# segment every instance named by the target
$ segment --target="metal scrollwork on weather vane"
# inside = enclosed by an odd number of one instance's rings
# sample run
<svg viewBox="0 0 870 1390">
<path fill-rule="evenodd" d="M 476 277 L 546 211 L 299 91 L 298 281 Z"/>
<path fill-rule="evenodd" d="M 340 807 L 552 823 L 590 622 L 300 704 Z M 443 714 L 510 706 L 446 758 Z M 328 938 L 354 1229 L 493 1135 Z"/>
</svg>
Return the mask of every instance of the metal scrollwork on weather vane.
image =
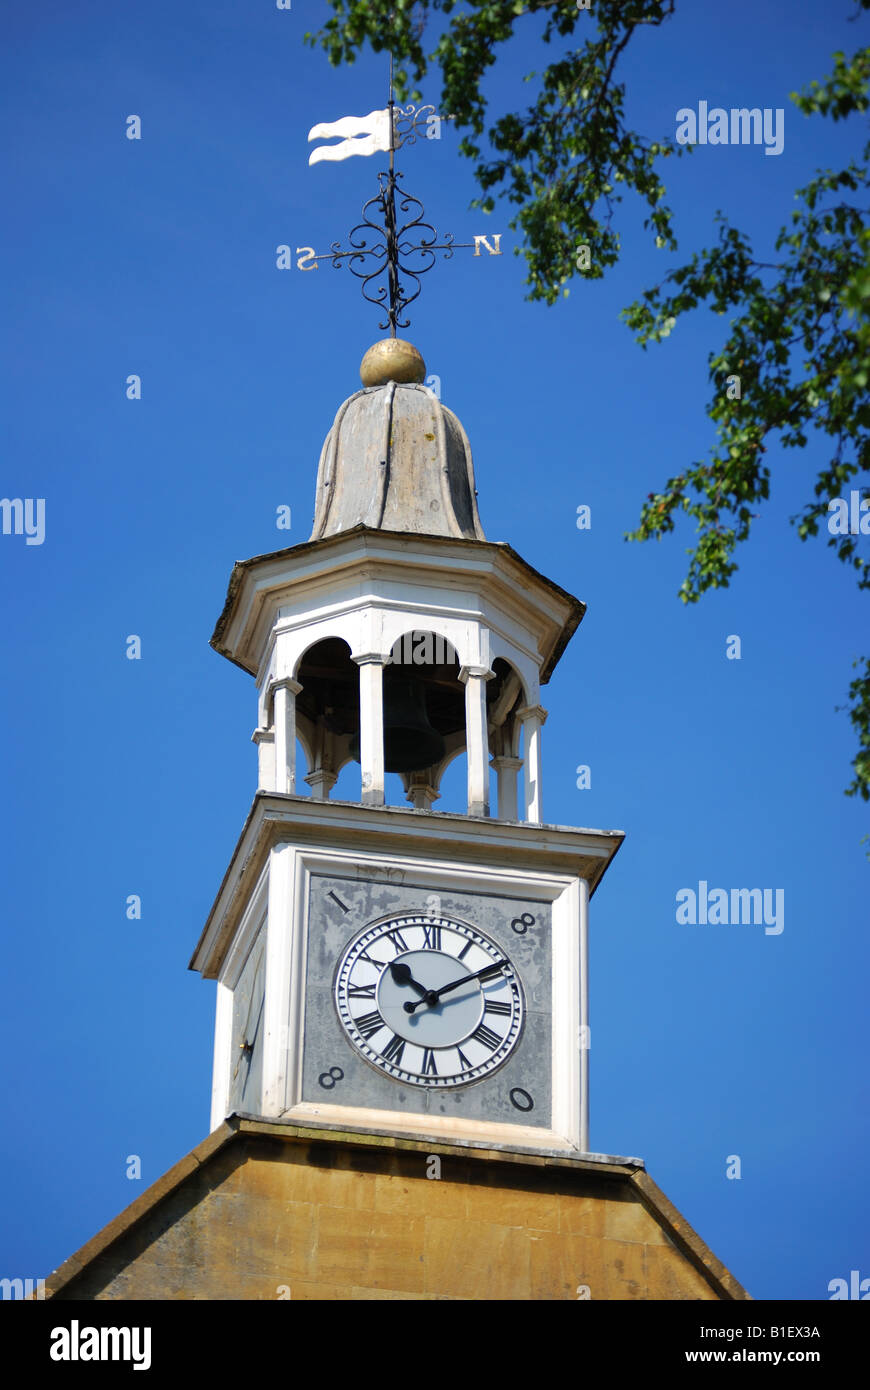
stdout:
<svg viewBox="0 0 870 1390">
<path fill-rule="evenodd" d="M 439 253 L 443 259 L 451 258 L 455 249 L 473 248 L 477 257 L 482 245 L 490 255 L 501 255 L 501 234 L 492 234 L 493 246 L 486 236 L 476 236 L 471 243 L 456 243 L 452 233 L 439 240 L 437 230 L 425 220 L 423 203 L 401 185 L 402 174 L 395 170 L 395 150 L 416 143 L 422 125 L 446 119 L 438 116 L 433 105 L 397 107 L 393 101 L 392 60 L 388 108 L 360 117 L 345 117 L 335 122 L 315 125 L 309 133 L 308 141 L 340 136 L 339 144 L 321 145 L 310 154 L 309 165 L 322 161 L 339 161 L 354 155 L 369 155 L 378 151 L 389 152 L 389 170 L 378 172 L 378 192 L 363 205 L 361 221 L 349 232 L 347 250 L 336 240 L 328 252 L 315 253 L 313 248 L 296 248 L 306 253 L 298 265 L 313 270 L 319 261 L 328 261 L 338 270 L 346 263 L 353 274 L 362 281 L 362 292 L 367 301 L 386 311 L 386 319 L 378 325 L 395 337 L 397 328 L 410 324 L 404 310 L 421 294 L 421 276 L 433 267 Z"/>
</svg>

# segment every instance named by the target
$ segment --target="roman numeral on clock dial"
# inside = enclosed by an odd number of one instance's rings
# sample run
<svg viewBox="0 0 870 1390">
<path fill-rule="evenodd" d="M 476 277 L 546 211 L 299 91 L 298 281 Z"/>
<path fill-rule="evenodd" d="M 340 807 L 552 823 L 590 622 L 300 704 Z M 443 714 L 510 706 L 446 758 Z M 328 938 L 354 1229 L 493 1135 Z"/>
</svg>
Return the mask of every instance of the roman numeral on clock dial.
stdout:
<svg viewBox="0 0 870 1390">
<path fill-rule="evenodd" d="M 348 940 L 334 977 L 334 1000 L 342 1027 L 363 1058 L 394 1082 L 402 1082 L 432 1093 L 481 1081 L 502 1065 L 515 1048 L 522 1032 L 524 1005 L 521 983 L 511 960 L 497 942 L 467 922 L 414 907 L 405 914 L 379 919 Z M 342 888 L 337 884 L 332 922 L 342 906 Z"/>
<path fill-rule="evenodd" d="M 503 1040 L 502 1037 L 486 1026 L 482 1022 L 471 1035 L 471 1039 L 480 1043 L 489 1049 L 492 1050 L 499 1046 Z"/>
<path fill-rule="evenodd" d="M 371 1037 L 384 1026 L 384 1020 L 378 1011 L 375 1010 L 367 1014 L 353 1019 L 356 1028 L 365 1039 L 369 1039 Z"/>
<path fill-rule="evenodd" d="M 348 990 L 348 998 L 367 998 L 374 999 L 376 996 L 376 985 L 374 983 L 366 985 L 349 985 Z M 507 1007 L 505 1011 L 509 1012 Z"/>
<path fill-rule="evenodd" d="M 397 1066 L 401 1065 L 405 1044 L 405 1040 L 394 1034 L 388 1043 L 381 1051 L 382 1055 L 386 1060 L 394 1062 Z"/>
</svg>

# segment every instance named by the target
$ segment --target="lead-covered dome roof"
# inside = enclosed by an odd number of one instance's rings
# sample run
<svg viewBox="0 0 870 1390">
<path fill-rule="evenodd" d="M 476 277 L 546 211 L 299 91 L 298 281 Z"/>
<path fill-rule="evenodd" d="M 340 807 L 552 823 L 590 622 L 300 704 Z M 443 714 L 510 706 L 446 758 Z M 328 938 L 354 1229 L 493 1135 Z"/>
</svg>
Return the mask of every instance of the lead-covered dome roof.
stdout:
<svg viewBox="0 0 870 1390">
<path fill-rule="evenodd" d="M 310 540 L 317 540 L 362 525 L 375 529 L 486 540 L 477 511 L 471 448 L 460 421 L 429 388 L 417 382 L 389 380 L 358 391 L 343 403 L 325 440 L 318 469 L 315 518 Z"/>
</svg>

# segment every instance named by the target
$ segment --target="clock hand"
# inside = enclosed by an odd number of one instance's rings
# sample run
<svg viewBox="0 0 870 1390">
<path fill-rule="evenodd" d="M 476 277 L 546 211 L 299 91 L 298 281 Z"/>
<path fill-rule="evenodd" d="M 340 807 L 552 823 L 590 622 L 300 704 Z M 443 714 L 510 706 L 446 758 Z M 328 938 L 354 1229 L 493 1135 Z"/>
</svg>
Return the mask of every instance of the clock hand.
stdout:
<svg viewBox="0 0 870 1390">
<path fill-rule="evenodd" d="M 472 975 L 460 978 L 434 991 L 435 995 L 439 998 L 444 994 L 453 990 L 470 980 L 480 980 L 491 974 L 499 971 L 510 962 L 504 958 L 499 961 L 494 962 Z"/>
<path fill-rule="evenodd" d="M 441 996 L 457 988 L 466 983 L 483 979 L 488 975 L 499 971 L 509 963 L 506 958 L 489 965 L 477 973 L 462 977 L 434 991 L 428 991 L 426 997 L 420 1001 L 405 1003 L 404 1010 L 410 1014 L 414 1013 L 421 1003 L 434 1004 L 440 1001 Z"/>
<path fill-rule="evenodd" d="M 253 1030 L 253 1041 L 247 1041 L 249 1029 L 245 1029 L 245 1041 L 239 1044 L 240 1054 L 234 1072 L 234 1080 L 238 1073 L 242 1059 L 248 1059 L 250 1068 L 250 1059 L 254 1049 L 263 1011 L 264 999 L 260 997 L 259 1004 L 260 1006 L 257 1014 L 255 1026 Z"/>
<path fill-rule="evenodd" d="M 259 1004 L 257 1023 L 258 1029 L 263 1000 L 259 996 L 264 948 L 261 947 L 256 967 L 246 1020 L 242 1034 L 243 1041 L 239 1043 L 240 1054 L 233 1073 L 233 1080 L 237 1076 L 242 1060 L 253 1051 L 253 1043 L 248 1043 L 248 1037 L 252 1015 L 255 1004 Z"/>
<path fill-rule="evenodd" d="M 406 964 L 399 962 L 391 962 L 389 968 L 392 978 L 399 985 L 409 984 L 428 1002 L 427 996 L 432 993 L 413 978 L 410 968 Z"/>
</svg>

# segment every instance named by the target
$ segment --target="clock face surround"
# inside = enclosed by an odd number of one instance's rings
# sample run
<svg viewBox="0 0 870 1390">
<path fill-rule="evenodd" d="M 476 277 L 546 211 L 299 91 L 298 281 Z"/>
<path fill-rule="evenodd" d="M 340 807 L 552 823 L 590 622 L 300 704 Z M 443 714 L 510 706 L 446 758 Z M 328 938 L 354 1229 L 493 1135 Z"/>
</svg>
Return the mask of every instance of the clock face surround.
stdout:
<svg viewBox="0 0 870 1390">
<path fill-rule="evenodd" d="M 419 913 L 392 915 L 369 925 L 351 941 L 338 963 L 334 984 L 334 1004 L 347 1039 L 370 1065 L 397 1081 L 428 1090 L 468 1086 L 490 1075 L 507 1061 L 520 1039 L 525 1013 L 523 994 L 517 972 L 505 952 L 485 933 L 459 918 Z"/>
<path fill-rule="evenodd" d="M 551 903 L 533 881 L 507 885 L 482 873 L 457 884 L 450 870 L 387 859 L 365 862 L 332 854 L 328 865 L 307 861 L 304 879 L 295 879 L 306 926 L 298 944 L 296 987 L 299 1023 L 287 1026 L 303 1040 L 286 1112 L 323 1114 L 336 1107 L 344 1120 L 351 1111 L 404 1125 L 421 1124 L 510 1125 L 547 1133 L 553 1116 L 553 943 Z M 424 1001 L 428 992 L 443 991 L 439 1002 Z"/>
</svg>

